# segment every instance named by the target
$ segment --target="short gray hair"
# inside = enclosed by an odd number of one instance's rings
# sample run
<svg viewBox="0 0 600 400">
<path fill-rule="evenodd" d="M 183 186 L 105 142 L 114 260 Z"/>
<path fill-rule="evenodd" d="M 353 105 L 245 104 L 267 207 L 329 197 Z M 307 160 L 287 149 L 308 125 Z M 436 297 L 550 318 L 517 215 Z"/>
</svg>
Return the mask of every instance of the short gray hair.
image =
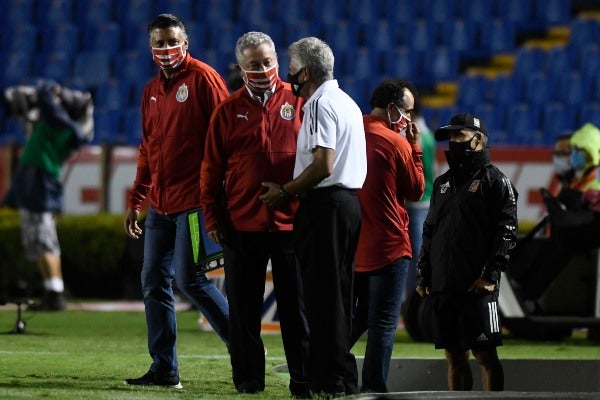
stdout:
<svg viewBox="0 0 600 400">
<path fill-rule="evenodd" d="M 328 80 L 333 79 L 334 63 L 334 55 L 329 45 L 322 40 L 316 37 L 309 37 L 298 40 L 290 45 L 288 51 L 290 57 L 297 59 L 303 67 L 307 67 L 309 69 L 311 76 L 315 83 L 320 84 Z"/>
<path fill-rule="evenodd" d="M 245 49 L 257 47 L 262 44 L 267 43 L 275 55 L 277 55 L 274 43 L 270 36 L 266 34 L 261 32 L 252 31 L 244 34 L 238 38 L 235 49 L 235 54 L 238 65 L 243 61 L 243 53 Z"/>
</svg>

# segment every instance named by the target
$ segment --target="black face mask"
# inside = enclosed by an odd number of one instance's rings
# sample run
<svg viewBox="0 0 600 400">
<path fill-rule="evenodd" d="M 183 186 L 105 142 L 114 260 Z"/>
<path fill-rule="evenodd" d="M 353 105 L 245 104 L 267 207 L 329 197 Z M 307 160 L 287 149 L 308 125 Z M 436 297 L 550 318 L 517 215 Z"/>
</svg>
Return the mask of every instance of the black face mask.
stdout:
<svg viewBox="0 0 600 400">
<path fill-rule="evenodd" d="M 467 157 L 470 151 L 472 151 L 471 144 L 476 135 L 475 135 L 470 139 L 463 142 L 459 142 L 449 141 L 449 152 L 452 157 L 452 159 L 461 164 Z"/>
<path fill-rule="evenodd" d="M 298 97 L 300 96 L 300 92 L 302 88 L 305 84 L 307 82 L 305 82 L 301 84 L 298 82 L 298 78 L 300 73 L 302 70 L 301 68 L 296 74 L 292 75 L 293 74 L 288 74 L 288 81 L 291 85 L 292 91 L 293 94 Z"/>
</svg>

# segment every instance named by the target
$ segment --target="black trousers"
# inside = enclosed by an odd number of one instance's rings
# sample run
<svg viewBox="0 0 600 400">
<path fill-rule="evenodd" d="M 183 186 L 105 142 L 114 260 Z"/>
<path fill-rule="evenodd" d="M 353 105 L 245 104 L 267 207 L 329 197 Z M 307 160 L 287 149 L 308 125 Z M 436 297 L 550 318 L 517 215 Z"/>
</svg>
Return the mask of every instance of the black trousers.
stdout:
<svg viewBox="0 0 600 400">
<path fill-rule="evenodd" d="M 302 199 L 294 221 L 296 240 L 296 252 L 301 268 L 306 310 L 310 333 L 309 360 L 308 365 L 312 391 L 316 393 L 347 394 L 358 393 L 356 363 L 350 351 L 350 343 L 352 320 L 352 297 L 355 255 L 360 231 L 361 219 L 360 205 L 355 191 L 336 187 L 311 190 Z"/>
<path fill-rule="evenodd" d="M 269 257 L 271 260 L 274 289 L 284 349 L 291 378 L 290 387 L 292 394 L 303 391 L 302 385 L 307 386 L 308 379 L 305 369 L 308 347 L 308 329 L 303 309 L 301 283 L 297 261 L 293 249 L 293 232 L 250 232 L 230 231 L 226 235 L 223 247 L 225 263 L 225 283 L 229 306 L 229 349 L 233 374 L 233 380 L 236 388 L 243 382 L 256 381 L 264 390 L 265 380 L 265 359 L 263 342 L 260 335 L 266 272 Z"/>
</svg>

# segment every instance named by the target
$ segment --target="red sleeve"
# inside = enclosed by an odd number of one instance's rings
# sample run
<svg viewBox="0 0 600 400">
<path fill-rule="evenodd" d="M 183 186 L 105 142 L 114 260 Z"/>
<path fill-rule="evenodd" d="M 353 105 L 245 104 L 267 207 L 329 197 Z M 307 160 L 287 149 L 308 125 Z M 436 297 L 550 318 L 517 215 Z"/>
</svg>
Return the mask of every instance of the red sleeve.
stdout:
<svg viewBox="0 0 600 400">
<path fill-rule="evenodd" d="M 221 104 L 214 112 L 209 123 L 200 175 L 200 202 L 203 210 L 206 223 L 206 230 L 210 231 L 226 223 L 225 217 L 226 213 L 224 198 L 224 185 L 226 156 L 225 151 L 225 145 L 228 129 L 225 107 Z"/>
<path fill-rule="evenodd" d="M 136 177 L 133 183 L 133 187 L 130 193 L 129 200 L 129 208 L 139 211 L 152 185 L 147 154 L 147 130 L 144 123 L 145 119 L 144 116 L 146 112 L 145 108 L 147 96 L 148 86 L 146 86 L 143 91 L 141 105 L 142 131 L 142 139 L 139 148 L 139 152 L 137 160 L 137 168 Z"/>
<path fill-rule="evenodd" d="M 400 167 L 398 170 L 406 172 L 398 175 L 397 189 L 406 199 L 414 202 L 420 200 L 424 192 L 425 186 L 422 158 L 422 151 L 417 144 L 412 145 L 405 139 L 401 137 L 401 141 L 398 147 L 398 152 Z"/>
</svg>

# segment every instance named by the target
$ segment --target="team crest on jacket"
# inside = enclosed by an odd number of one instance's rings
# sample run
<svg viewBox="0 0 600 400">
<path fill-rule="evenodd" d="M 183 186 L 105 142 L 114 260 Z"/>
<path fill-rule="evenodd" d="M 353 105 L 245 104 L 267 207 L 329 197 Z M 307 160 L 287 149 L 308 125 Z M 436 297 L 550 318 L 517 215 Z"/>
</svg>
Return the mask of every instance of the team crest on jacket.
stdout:
<svg viewBox="0 0 600 400">
<path fill-rule="evenodd" d="M 294 118 L 295 114 L 295 110 L 293 106 L 287 102 L 286 103 L 282 105 L 280 113 L 281 117 L 287 120 L 290 120 Z"/>
<path fill-rule="evenodd" d="M 469 187 L 469 192 L 475 192 L 477 191 L 480 184 L 480 180 L 476 180 L 472 181 Z"/>
<path fill-rule="evenodd" d="M 440 193 L 443 194 L 447 192 L 447 191 L 450 187 L 450 182 L 448 181 L 446 182 L 440 186 Z"/>
<path fill-rule="evenodd" d="M 182 84 L 178 89 L 176 94 L 176 98 L 178 102 L 184 102 L 188 99 L 189 91 L 188 93 L 188 88 L 186 84 Z"/>
</svg>

